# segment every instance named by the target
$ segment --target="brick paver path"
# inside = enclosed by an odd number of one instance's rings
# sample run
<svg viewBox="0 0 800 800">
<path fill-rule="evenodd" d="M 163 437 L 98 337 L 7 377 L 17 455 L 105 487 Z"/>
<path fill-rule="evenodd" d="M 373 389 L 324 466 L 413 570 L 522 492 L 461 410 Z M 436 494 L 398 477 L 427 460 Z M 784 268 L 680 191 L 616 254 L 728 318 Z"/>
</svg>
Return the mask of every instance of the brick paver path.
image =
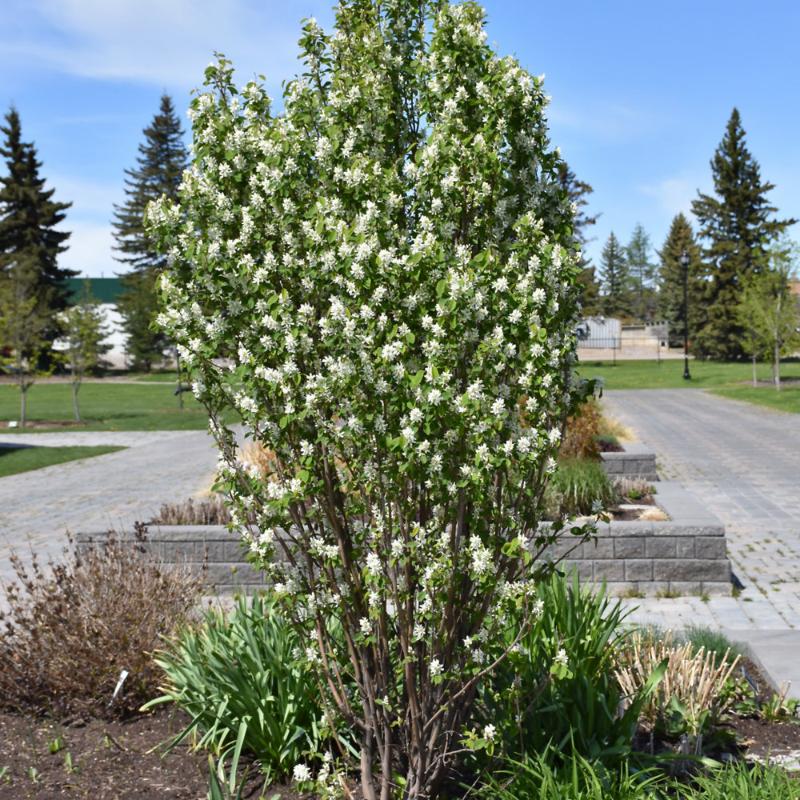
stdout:
<svg viewBox="0 0 800 800">
<path fill-rule="evenodd" d="M 209 487 L 216 461 L 216 449 L 206 431 L 160 431 L 156 432 L 86 432 L 19 434 L 6 436 L 1 442 L 52 446 L 69 445 L 123 445 L 129 449 L 109 454 L 0 478 L 0 580 L 11 576 L 8 558 L 10 547 L 25 553 L 31 544 L 44 558 L 58 555 L 64 543 L 66 531 L 107 530 L 114 527 L 130 526 L 134 521 L 150 519 L 163 503 L 183 500 Z"/>
<path fill-rule="evenodd" d="M 603 402 L 611 415 L 634 430 L 638 437 L 657 453 L 660 476 L 681 482 L 725 523 L 732 569 L 745 588 L 739 598 L 714 598 L 706 604 L 695 598 L 639 601 L 640 614 L 663 618 L 663 622 L 674 625 L 676 616 L 684 621 L 736 629 L 753 628 L 765 629 L 800 628 L 800 416 L 729 400 L 699 390 L 677 389 L 673 390 L 639 390 L 608 392 Z"/>
</svg>

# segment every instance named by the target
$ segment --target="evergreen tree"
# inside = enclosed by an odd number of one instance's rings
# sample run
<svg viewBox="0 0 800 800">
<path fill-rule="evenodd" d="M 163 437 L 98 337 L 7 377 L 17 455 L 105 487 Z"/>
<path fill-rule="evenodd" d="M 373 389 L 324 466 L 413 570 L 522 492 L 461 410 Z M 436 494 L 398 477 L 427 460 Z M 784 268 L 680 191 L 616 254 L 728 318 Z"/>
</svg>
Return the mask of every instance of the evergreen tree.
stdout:
<svg viewBox="0 0 800 800">
<path fill-rule="evenodd" d="M 613 232 L 609 236 L 603 249 L 601 261 L 601 273 L 603 293 L 602 298 L 602 309 L 604 314 L 614 317 L 629 316 L 631 304 L 630 290 L 630 279 L 625 250 Z"/>
<path fill-rule="evenodd" d="M 685 251 L 689 256 L 687 288 L 689 331 L 690 345 L 705 319 L 705 282 L 703 278 L 703 267 L 700 248 L 695 239 L 691 224 L 684 214 L 679 213 L 673 219 L 663 246 L 659 253 L 660 262 L 659 275 L 658 315 L 669 323 L 669 345 L 674 347 L 683 345 L 684 321 L 684 269 L 680 259 Z"/>
<path fill-rule="evenodd" d="M 586 229 L 596 224 L 599 214 L 591 215 L 585 210 L 588 205 L 588 195 L 593 192 L 593 187 L 586 182 L 578 179 L 574 172 L 564 160 L 559 165 L 558 178 L 569 202 L 573 204 L 574 213 L 573 232 L 575 239 L 583 249 L 588 240 Z M 582 258 L 581 269 L 578 280 L 582 290 L 581 297 L 581 304 L 584 314 L 589 315 L 600 313 L 601 309 L 600 300 L 600 285 L 595 273 L 594 267 L 584 254 Z"/>
<path fill-rule="evenodd" d="M 743 285 L 766 264 L 766 253 L 771 243 L 796 220 L 774 218 L 777 209 L 768 202 L 767 195 L 775 185 L 762 181 L 759 165 L 746 146 L 745 135 L 738 110 L 734 108 L 727 125 L 725 134 L 711 162 L 714 185 L 714 195 L 699 194 L 692 207 L 700 226 L 699 233 L 705 243 L 704 255 L 708 271 L 707 317 L 695 340 L 696 350 L 700 356 L 721 360 L 740 359 L 744 354 L 742 338 L 744 332 L 738 311 Z"/>
<path fill-rule="evenodd" d="M 43 334 L 47 341 L 53 342 L 59 331 L 55 313 L 66 308 L 69 295 L 66 280 L 79 273 L 58 267 L 58 256 L 65 251 L 70 233 L 55 229 L 65 218 L 64 212 L 72 204 L 53 201 L 54 189 L 45 189 L 45 179 L 40 176 L 41 165 L 33 143 L 23 141 L 19 113 L 12 107 L 5 117 L 6 124 L 0 128 L 4 138 L 0 154 L 6 161 L 7 175 L 0 177 L 0 273 L 7 273 L 13 269 L 25 269 L 26 294 L 33 296 L 40 314 L 45 308 L 53 312 Z"/>
<path fill-rule="evenodd" d="M 643 321 L 652 320 L 656 306 L 656 293 L 655 289 L 657 266 L 651 259 L 651 252 L 652 248 L 650 239 L 643 226 L 637 222 L 626 250 L 626 256 L 631 284 L 632 302 L 631 310 L 634 316 Z"/>
<path fill-rule="evenodd" d="M 144 142 L 140 144 L 136 167 L 126 170 L 125 188 L 126 200 L 121 206 L 116 206 L 114 222 L 117 260 L 130 266 L 131 272 L 122 276 L 123 290 L 118 302 L 118 308 L 123 319 L 123 326 L 128 338 L 128 352 L 135 368 L 149 370 L 154 363 L 161 360 L 169 343 L 163 333 L 151 329 L 158 307 L 158 300 L 155 285 L 159 273 L 166 265 L 166 257 L 160 254 L 144 230 L 144 213 L 148 204 L 164 195 L 175 199 L 188 158 L 180 122 L 170 97 L 166 94 L 161 97 L 160 109 L 149 126 L 144 129 Z"/>
</svg>

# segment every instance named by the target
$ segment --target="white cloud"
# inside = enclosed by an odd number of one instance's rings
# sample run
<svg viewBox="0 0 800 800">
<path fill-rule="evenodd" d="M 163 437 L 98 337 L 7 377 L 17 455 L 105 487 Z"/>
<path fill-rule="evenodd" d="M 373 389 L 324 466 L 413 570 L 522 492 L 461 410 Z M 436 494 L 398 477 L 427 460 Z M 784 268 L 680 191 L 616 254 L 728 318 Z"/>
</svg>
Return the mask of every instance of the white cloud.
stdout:
<svg viewBox="0 0 800 800">
<path fill-rule="evenodd" d="M 78 270 L 84 275 L 95 277 L 113 277 L 116 273 L 128 271 L 124 265 L 114 260 L 112 252 L 113 241 L 111 225 L 72 220 L 67 220 L 64 229 L 72 232 L 68 241 L 69 249 L 58 258 L 60 267 Z"/>
<path fill-rule="evenodd" d="M 275 0 L 267 3 L 244 0 L 4 0 L 4 12 L 28 21 L 0 38 L 0 62 L 19 67 L 19 58 L 27 58 L 30 63 L 77 75 L 105 79 L 127 79 L 169 87 L 187 88 L 201 83 L 203 70 L 216 49 L 234 59 L 243 79 L 263 71 L 272 86 L 295 72 L 299 19 L 313 13 L 327 17 L 326 4 L 320 0 L 280 3 Z"/>
<path fill-rule="evenodd" d="M 660 209 L 672 215 L 682 212 L 688 215 L 691 211 L 691 201 L 697 197 L 698 188 L 708 180 L 683 175 L 679 175 L 661 180 L 650 184 L 641 185 L 638 190 L 644 195 L 654 199 L 658 202 Z"/>
<path fill-rule="evenodd" d="M 110 220 L 113 214 L 113 206 L 122 202 L 124 197 L 123 179 L 110 183 L 78 179 L 65 175 L 56 173 L 48 176 L 47 185 L 56 188 L 55 200 L 66 202 L 72 202 L 72 208 L 67 211 L 68 218 L 76 218 L 97 217 Z"/>
</svg>

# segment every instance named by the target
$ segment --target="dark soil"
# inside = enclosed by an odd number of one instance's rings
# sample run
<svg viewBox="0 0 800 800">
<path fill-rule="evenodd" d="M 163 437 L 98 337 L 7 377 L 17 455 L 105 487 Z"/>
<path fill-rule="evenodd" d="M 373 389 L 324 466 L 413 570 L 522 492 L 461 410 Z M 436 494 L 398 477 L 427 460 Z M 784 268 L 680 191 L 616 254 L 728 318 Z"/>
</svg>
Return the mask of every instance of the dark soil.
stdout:
<svg viewBox="0 0 800 800">
<path fill-rule="evenodd" d="M 5 712 L 0 713 L 0 800 L 52 800 L 65 797 L 97 800 L 206 800 L 208 788 L 208 755 L 202 751 L 192 752 L 187 745 L 182 744 L 163 757 L 161 745 L 170 740 L 185 727 L 187 719 L 182 713 L 161 711 L 122 722 L 93 719 L 66 724 L 50 720 L 35 719 Z M 301 800 L 302 796 L 285 786 L 275 785 L 266 791 L 267 799 L 278 793 L 281 800 Z M 253 780 L 243 797 L 259 798 L 263 781 Z"/>
<path fill-rule="evenodd" d="M 800 754 L 800 721 L 788 722 L 768 722 L 764 720 L 748 718 L 735 718 L 730 725 L 735 732 L 740 745 L 748 755 L 758 756 L 762 759 L 792 753 L 796 755 Z"/>
<path fill-rule="evenodd" d="M 597 438 L 596 442 L 599 452 L 624 452 L 624 447 L 618 442 L 613 440 L 602 438 Z"/>
</svg>

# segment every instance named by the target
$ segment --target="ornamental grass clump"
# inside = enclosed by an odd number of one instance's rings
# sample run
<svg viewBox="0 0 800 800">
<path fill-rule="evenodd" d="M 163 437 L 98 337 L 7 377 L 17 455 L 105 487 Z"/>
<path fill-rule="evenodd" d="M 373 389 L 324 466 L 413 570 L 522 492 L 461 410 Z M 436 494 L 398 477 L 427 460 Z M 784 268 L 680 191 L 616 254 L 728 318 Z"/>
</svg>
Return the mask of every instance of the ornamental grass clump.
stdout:
<svg viewBox="0 0 800 800">
<path fill-rule="evenodd" d="M 693 745 L 695 753 L 701 753 L 703 737 L 735 703 L 736 695 L 727 689 L 741 656 L 731 657 L 729 649 L 721 654 L 695 645 L 690 641 L 676 645 L 669 634 L 658 640 L 646 638 L 638 632 L 632 636 L 629 646 L 621 651 L 615 675 L 625 695 L 632 696 L 639 692 L 659 665 L 664 665 L 664 675 L 642 710 L 642 722 L 659 734 L 670 738 L 687 737 L 684 744 Z"/>
<path fill-rule="evenodd" d="M 543 82 L 487 46 L 483 11 L 475 4 L 420 0 L 342 0 L 331 34 L 308 20 L 300 42 L 305 73 L 288 83 L 278 115 L 258 81 L 236 86 L 231 65 L 222 57 L 206 70 L 206 87 L 192 102 L 194 160 L 175 203 L 164 200 L 147 211 L 148 232 L 170 256 L 161 284 L 164 309 L 157 322 L 177 343 L 221 451 L 218 489 L 229 497 L 233 531 L 243 537 L 254 562 L 268 572 L 314 670 L 330 718 L 341 719 L 356 738 L 365 800 L 434 797 L 454 765 L 479 682 L 496 667 L 485 645 L 502 637 L 507 608 L 520 609 L 520 636 L 533 615 L 536 580 L 550 568 L 540 555 L 564 529 L 560 524 L 541 530 L 544 487 L 553 470 L 566 416 L 582 394 L 571 380 L 578 309 L 572 210 L 558 179 L 561 160 L 548 141 Z M 242 461 L 224 411 L 237 409 L 247 437 L 270 455 L 267 471 Z M 589 529 L 575 525 L 569 532 L 579 540 Z"/>
</svg>

